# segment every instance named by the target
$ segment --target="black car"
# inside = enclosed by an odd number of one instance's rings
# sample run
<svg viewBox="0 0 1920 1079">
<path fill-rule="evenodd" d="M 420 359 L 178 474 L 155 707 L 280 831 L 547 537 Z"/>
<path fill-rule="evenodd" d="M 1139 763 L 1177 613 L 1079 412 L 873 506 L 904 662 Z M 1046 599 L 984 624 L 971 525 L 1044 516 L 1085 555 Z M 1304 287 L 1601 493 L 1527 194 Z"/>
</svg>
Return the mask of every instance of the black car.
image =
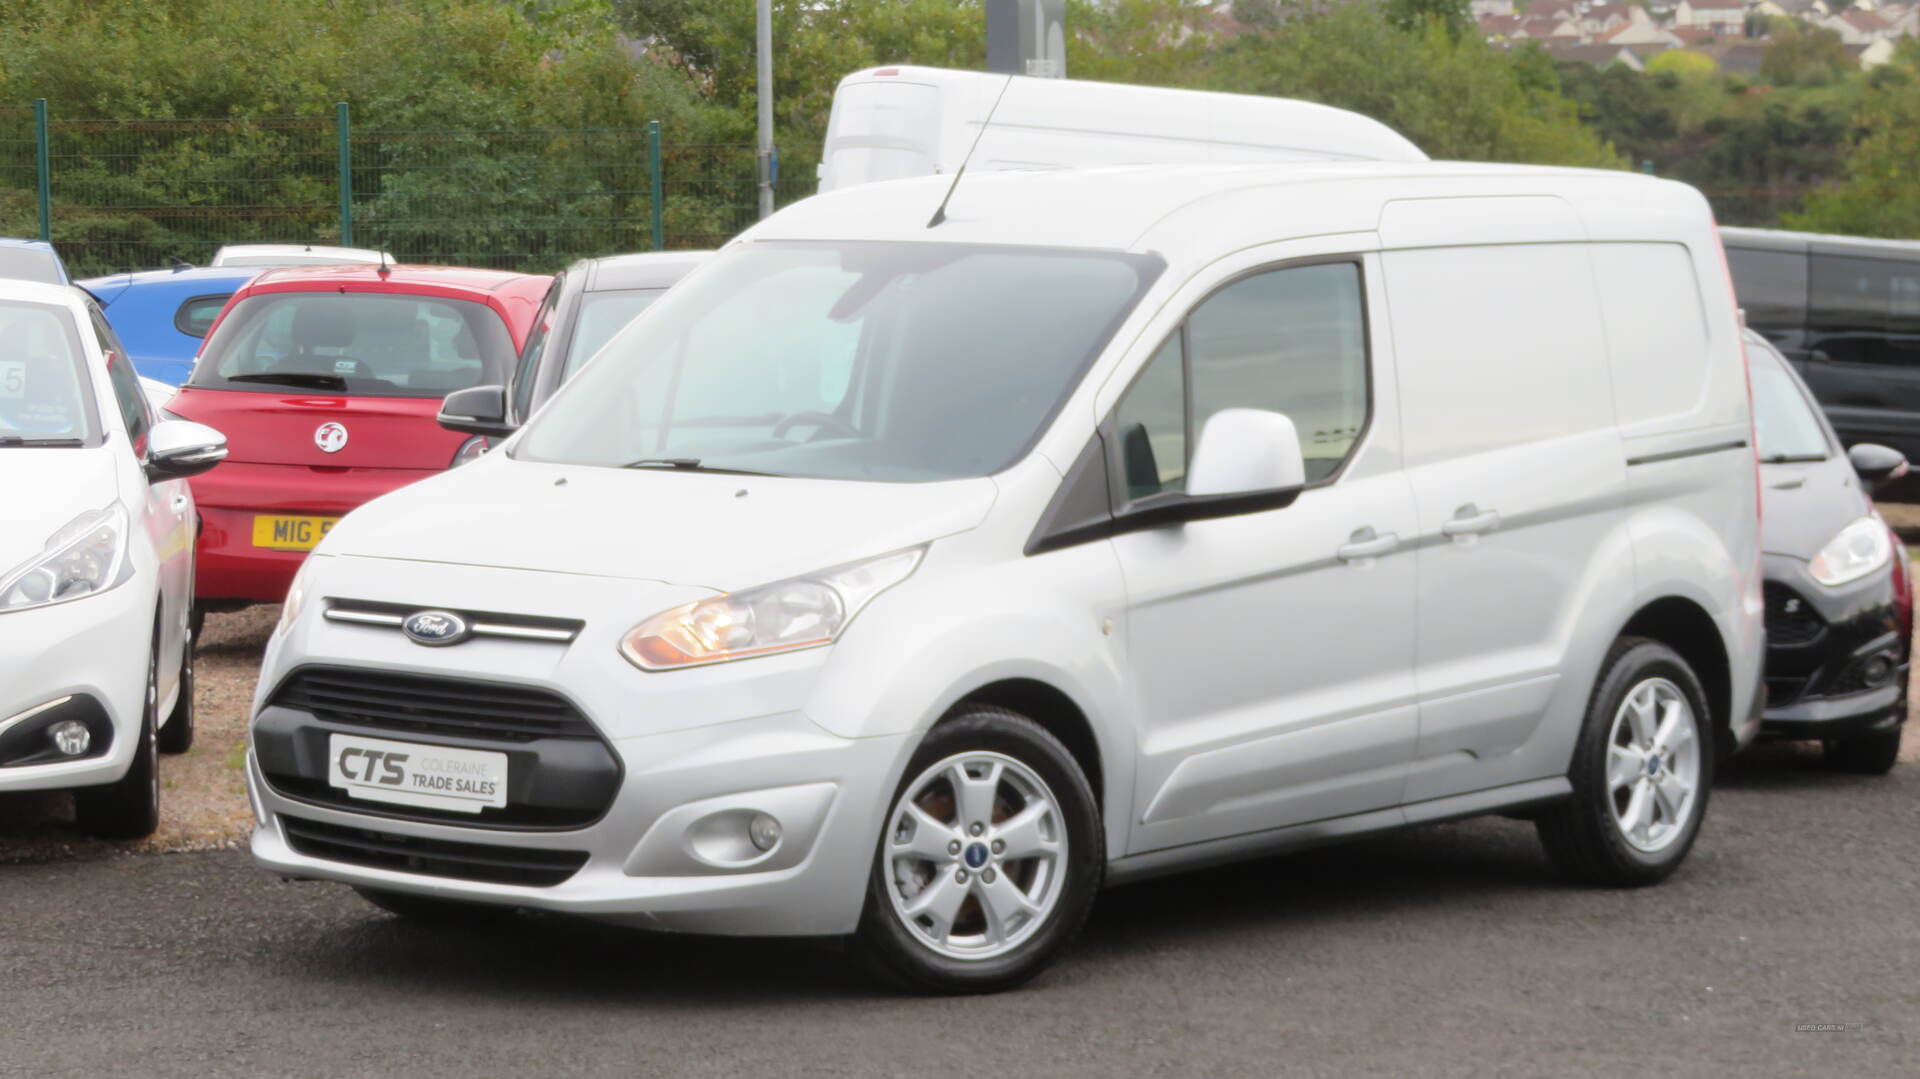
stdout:
<svg viewBox="0 0 1920 1079">
<path fill-rule="evenodd" d="M 1913 459 L 1920 459 L 1920 243 L 1756 229 L 1723 228 L 1721 234 L 1738 297 L 1749 326 L 1764 335 L 1792 363 L 1846 444 L 1868 442 L 1888 445 Z M 1880 492 L 1882 498 L 1920 499 L 1919 473 Z"/>
<path fill-rule="evenodd" d="M 1806 387 L 1775 349 L 1751 332 L 1748 345 L 1762 488 L 1767 702 L 1761 737 L 1822 740 L 1826 762 L 1843 770 L 1879 774 L 1893 768 L 1906 714 L 1912 608 L 1905 549 L 1874 511 L 1866 489 L 1898 479 L 1908 470 L 1904 457 L 1888 447 L 1862 443 L 1845 452 Z"/>
<path fill-rule="evenodd" d="M 579 260 L 555 276 L 524 345 L 510 387 L 484 386 L 456 392 L 447 399 L 438 419 L 447 429 L 497 438 L 513 432 L 614 335 L 687 274 L 713 254 L 707 251 L 675 251 L 611 256 Z"/>
</svg>

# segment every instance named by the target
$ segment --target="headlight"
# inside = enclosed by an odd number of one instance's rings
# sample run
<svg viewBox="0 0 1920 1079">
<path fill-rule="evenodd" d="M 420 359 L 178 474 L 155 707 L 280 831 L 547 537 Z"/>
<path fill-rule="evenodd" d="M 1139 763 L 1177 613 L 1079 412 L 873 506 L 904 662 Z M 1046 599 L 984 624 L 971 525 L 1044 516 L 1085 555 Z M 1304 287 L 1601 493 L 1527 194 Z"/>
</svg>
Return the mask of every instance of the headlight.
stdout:
<svg viewBox="0 0 1920 1079">
<path fill-rule="evenodd" d="M 1842 529 L 1811 561 L 1809 569 L 1815 580 L 1825 585 L 1836 586 L 1862 578 L 1887 564 L 1891 559 L 1892 547 L 1887 527 L 1877 516 L 1869 515 L 1855 520 Z"/>
<path fill-rule="evenodd" d="M 796 578 L 686 604 L 646 619 L 626 635 L 619 647 L 624 658 L 645 670 L 669 670 L 829 645 L 874 597 L 911 575 L 925 550 L 914 548 Z"/>
<path fill-rule="evenodd" d="M 107 590 L 120 582 L 126 562 L 128 517 L 123 507 L 117 502 L 102 509 L 81 515 L 54 533 L 40 554 L 0 576 L 0 614 L 75 600 Z"/>
<path fill-rule="evenodd" d="M 303 562 L 290 585 L 286 598 L 283 602 L 281 615 L 276 632 L 283 632 L 297 620 L 306 595 L 308 577 L 317 556 L 309 555 Z"/>
</svg>

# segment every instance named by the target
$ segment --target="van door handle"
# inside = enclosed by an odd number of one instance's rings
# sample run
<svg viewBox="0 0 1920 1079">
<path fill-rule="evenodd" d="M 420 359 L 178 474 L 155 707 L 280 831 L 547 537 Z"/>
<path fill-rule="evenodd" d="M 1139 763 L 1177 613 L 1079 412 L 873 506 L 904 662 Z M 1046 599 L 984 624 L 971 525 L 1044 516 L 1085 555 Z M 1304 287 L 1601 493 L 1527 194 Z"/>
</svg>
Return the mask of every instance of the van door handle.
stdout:
<svg viewBox="0 0 1920 1079">
<path fill-rule="evenodd" d="M 1340 560 L 1348 562 L 1377 557 L 1390 553 L 1399 546 L 1399 538 L 1395 533 L 1378 534 L 1370 527 L 1362 527 L 1353 533 L 1349 542 L 1338 548 L 1337 553 Z"/>
<path fill-rule="evenodd" d="M 1497 511 L 1491 510 L 1481 511 L 1475 504 L 1469 503 L 1457 509 L 1455 516 L 1441 525 L 1441 533 L 1451 537 L 1473 536 L 1487 533 L 1499 528 L 1500 516 Z"/>
</svg>

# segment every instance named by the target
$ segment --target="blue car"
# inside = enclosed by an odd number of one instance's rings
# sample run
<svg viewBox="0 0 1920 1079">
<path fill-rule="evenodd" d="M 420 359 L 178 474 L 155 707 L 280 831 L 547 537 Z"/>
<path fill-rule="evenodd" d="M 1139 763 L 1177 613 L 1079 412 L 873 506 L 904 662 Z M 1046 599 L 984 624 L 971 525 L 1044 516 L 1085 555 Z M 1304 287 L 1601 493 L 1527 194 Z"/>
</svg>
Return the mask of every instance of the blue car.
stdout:
<svg viewBox="0 0 1920 1079">
<path fill-rule="evenodd" d="M 48 284 L 66 285 L 71 282 L 63 262 L 51 244 L 41 240 L 5 237 L 0 237 L 0 278 L 25 280 Z"/>
<path fill-rule="evenodd" d="M 256 267 L 188 268 L 115 274 L 77 282 L 98 299 L 112 328 L 120 338 L 140 376 L 176 387 L 186 380 L 205 335 L 231 295 L 263 269 Z"/>
</svg>

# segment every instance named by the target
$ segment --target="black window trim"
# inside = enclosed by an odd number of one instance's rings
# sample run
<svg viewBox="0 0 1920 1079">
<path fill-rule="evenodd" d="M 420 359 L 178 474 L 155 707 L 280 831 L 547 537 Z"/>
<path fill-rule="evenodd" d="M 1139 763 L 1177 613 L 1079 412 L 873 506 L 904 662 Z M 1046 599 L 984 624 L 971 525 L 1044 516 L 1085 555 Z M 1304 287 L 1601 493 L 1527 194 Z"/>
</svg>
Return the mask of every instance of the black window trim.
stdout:
<svg viewBox="0 0 1920 1079">
<path fill-rule="evenodd" d="M 1218 282 L 1184 311 L 1177 326 L 1146 352 L 1148 357 L 1124 387 L 1061 482 L 1024 547 L 1029 556 L 1161 525 L 1263 512 L 1288 507 L 1305 491 L 1333 485 L 1343 477 L 1372 430 L 1377 415 L 1366 251 L 1278 260 L 1245 270 Z M 1180 492 L 1162 492 L 1137 501 L 1128 497 L 1114 414 L 1166 345 L 1177 335 L 1180 341 L 1182 376 L 1185 399 L 1186 454 L 1189 465 L 1195 442 L 1189 325 L 1192 315 L 1222 291 L 1250 278 L 1290 269 L 1339 264 L 1353 265 L 1358 276 L 1366 406 L 1363 421 L 1347 454 L 1329 475 L 1298 487 L 1242 494 L 1195 496 Z M 1072 507 L 1087 497 L 1080 485 L 1097 482 L 1106 488 L 1107 513 L 1101 520 L 1074 513 Z"/>
<path fill-rule="evenodd" d="M 205 340 L 206 332 L 194 333 L 185 323 L 185 313 L 190 306 L 201 301 L 220 300 L 224 309 L 225 304 L 233 298 L 235 291 L 224 293 L 213 293 L 190 296 L 181 302 L 174 312 L 173 321 L 174 328 L 185 336 Z M 219 312 L 215 312 L 214 322 L 218 320 Z M 207 331 L 211 330 L 213 323 L 209 321 Z"/>
</svg>

